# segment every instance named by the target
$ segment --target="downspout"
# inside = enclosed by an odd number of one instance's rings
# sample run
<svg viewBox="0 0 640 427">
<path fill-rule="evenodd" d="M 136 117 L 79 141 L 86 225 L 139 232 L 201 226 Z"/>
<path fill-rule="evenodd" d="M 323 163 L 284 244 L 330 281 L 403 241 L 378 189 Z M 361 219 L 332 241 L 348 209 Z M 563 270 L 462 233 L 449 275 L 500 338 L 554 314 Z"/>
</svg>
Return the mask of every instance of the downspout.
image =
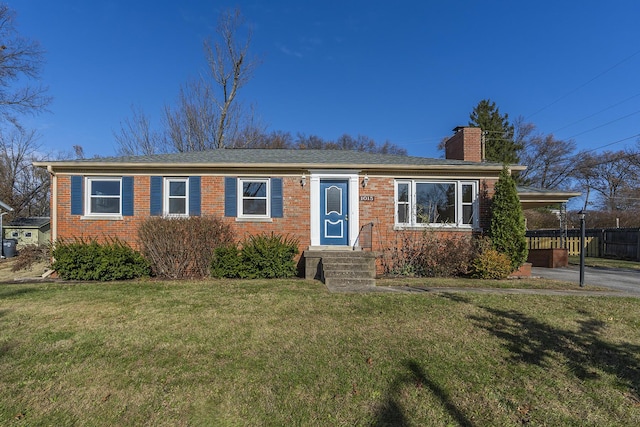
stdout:
<svg viewBox="0 0 640 427">
<path fill-rule="evenodd" d="M 56 241 L 57 237 L 57 177 L 53 170 L 52 165 L 48 165 L 47 169 L 50 174 L 51 180 L 51 196 L 50 215 L 51 231 L 51 235 L 50 244 L 52 244 Z"/>
</svg>

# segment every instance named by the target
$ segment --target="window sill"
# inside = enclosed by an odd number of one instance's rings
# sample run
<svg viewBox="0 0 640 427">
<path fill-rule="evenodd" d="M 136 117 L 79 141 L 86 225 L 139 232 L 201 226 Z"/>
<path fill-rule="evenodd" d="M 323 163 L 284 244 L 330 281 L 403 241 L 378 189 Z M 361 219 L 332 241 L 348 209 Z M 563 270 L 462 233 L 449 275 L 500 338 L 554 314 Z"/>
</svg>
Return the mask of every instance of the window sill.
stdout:
<svg viewBox="0 0 640 427">
<path fill-rule="evenodd" d="M 239 222 L 260 223 L 269 223 L 273 222 L 273 218 L 261 218 L 241 217 L 237 217 L 235 222 Z"/>
<path fill-rule="evenodd" d="M 396 231 L 406 231 L 404 230 L 413 231 L 429 230 L 448 231 L 472 231 L 475 229 L 471 226 L 461 226 L 442 224 L 415 225 L 411 225 L 395 224 L 393 229 Z"/>
<path fill-rule="evenodd" d="M 104 214 L 106 215 L 84 215 L 79 218 L 82 220 L 123 220 L 123 216 L 121 215 L 108 215 Z"/>
</svg>

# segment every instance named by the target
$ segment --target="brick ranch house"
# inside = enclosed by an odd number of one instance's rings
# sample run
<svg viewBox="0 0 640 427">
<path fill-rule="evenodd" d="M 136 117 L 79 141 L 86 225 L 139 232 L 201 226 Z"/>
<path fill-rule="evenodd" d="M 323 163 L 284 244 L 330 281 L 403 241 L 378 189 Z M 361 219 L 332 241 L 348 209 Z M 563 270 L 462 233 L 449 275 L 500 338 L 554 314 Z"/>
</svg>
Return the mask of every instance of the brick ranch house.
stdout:
<svg viewBox="0 0 640 427">
<path fill-rule="evenodd" d="M 371 254 L 382 250 L 385 242 L 400 230 L 421 230 L 428 226 L 446 233 L 470 233 L 488 228 L 488 202 L 503 165 L 482 161 L 481 132 L 480 128 L 458 127 L 446 144 L 446 159 L 439 159 L 331 150 L 223 149 L 199 152 L 61 161 L 36 162 L 36 166 L 46 168 L 51 175 L 51 239 L 114 236 L 136 247 L 138 226 L 148 216 L 216 216 L 231 224 L 238 237 L 264 232 L 295 236 L 300 244 L 300 266 L 306 277 L 326 279 L 328 259 L 338 250 L 365 253 L 369 263 L 374 262 Z M 353 251 L 361 246 L 363 231 L 369 231 L 367 245 L 371 251 Z M 523 170 L 525 166 L 511 165 L 511 170 Z M 346 258 L 342 251 L 337 258 Z"/>
</svg>

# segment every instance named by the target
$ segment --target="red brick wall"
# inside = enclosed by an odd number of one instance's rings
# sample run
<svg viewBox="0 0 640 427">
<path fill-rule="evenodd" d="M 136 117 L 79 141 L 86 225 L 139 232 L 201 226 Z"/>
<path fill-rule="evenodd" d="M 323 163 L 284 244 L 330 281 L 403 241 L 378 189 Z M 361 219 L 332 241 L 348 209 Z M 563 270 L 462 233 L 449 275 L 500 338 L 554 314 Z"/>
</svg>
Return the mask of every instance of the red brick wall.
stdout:
<svg viewBox="0 0 640 427">
<path fill-rule="evenodd" d="M 283 177 L 283 218 L 274 218 L 268 222 L 241 221 L 230 217 L 224 217 L 224 176 L 201 176 L 201 215 L 219 217 L 232 226 L 238 239 L 241 240 L 252 234 L 273 232 L 298 238 L 300 254 L 310 246 L 310 186 L 300 186 L 300 176 Z M 150 176 L 134 176 L 134 216 L 125 217 L 121 220 L 81 219 L 81 215 L 71 215 L 70 196 L 70 175 L 58 175 L 57 217 L 57 239 L 78 237 L 104 239 L 108 237 L 116 237 L 127 242 L 134 247 L 138 247 L 137 230 L 141 222 L 149 216 L 150 204 L 149 188 L 150 184 Z M 395 241 L 394 218 L 394 178 L 370 176 L 366 188 L 360 188 L 360 196 L 373 196 L 373 201 L 360 200 L 360 226 L 373 221 L 372 246 L 373 251 L 380 251 Z M 480 225 L 484 228 L 488 227 L 488 200 L 493 194 L 494 181 L 480 182 Z M 456 231 L 441 231 L 445 233 L 451 233 Z"/>
<path fill-rule="evenodd" d="M 248 222 L 236 221 L 236 218 L 224 217 L 224 176 L 202 176 L 201 181 L 201 215 L 206 216 L 215 216 L 221 218 L 232 226 L 240 240 L 249 235 L 264 232 L 269 233 L 274 232 L 298 237 L 301 252 L 310 245 L 309 228 L 309 194 L 308 187 L 302 187 L 299 182 L 299 177 L 283 177 L 283 218 L 273 218 L 271 222 Z M 58 174 L 57 239 L 78 237 L 104 239 L 108 237 L 117 237 L 138 248 L 137 230 L 141 222 L 150 215 L 150 176 L 134 176 L 134 216 L 125 216 L 120 220 L 82 219 L 80 215 L 71 215 L 70 190 L 70 176 Z"/>
<path fill-rule="evenodd" d="M 57 221 L 57 239 L 66 239 L 75 237 L 94 238 L 101 240 L 111 237 L 117 237 L 137 248 L 137 230 L 142 220 L 149 216 L 149 205 L 150 201 L 149 190 L 150 176 L 134 176 L 134 216 L 124 216 L 122 220 L 81 219 L 81 215 L 71 215 L 70 191 L 71 185 L 69 175 L 57 175 L 58 194 L 56 215 Z"/>
</svg>

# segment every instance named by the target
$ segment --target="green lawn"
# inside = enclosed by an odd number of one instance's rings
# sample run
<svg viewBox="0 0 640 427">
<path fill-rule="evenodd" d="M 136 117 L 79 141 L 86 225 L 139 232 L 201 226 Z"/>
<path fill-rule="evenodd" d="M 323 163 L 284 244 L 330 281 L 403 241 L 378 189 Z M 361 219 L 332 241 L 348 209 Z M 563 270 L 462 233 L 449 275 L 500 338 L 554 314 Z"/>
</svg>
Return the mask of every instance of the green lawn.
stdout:
<svg viewBox="0 0 640 427">
<path fill-rule="evenodd" d="M 124 283 L 0 285 L 0 426 L 74 425 L 130 425 L 177 426 L 243 425 L 295 426 L 310 425 L 513 426 L 623 426 L 640 425 L 640 300 L 627 298 L 575 297 L 486 294 L 395 294 L 329 294 L 321 283 L 301 280 L 265 281 L 149 282 Z"/>
</svg>

